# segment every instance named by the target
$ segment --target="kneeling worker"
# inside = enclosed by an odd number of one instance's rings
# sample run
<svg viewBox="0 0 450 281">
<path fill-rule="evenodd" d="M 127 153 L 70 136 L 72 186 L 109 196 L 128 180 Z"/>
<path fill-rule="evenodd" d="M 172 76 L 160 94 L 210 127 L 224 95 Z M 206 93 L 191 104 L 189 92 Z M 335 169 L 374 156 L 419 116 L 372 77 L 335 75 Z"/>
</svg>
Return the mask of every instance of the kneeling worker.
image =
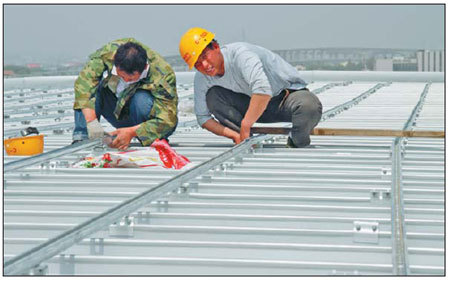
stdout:
<svg viewBox="0 0 450 281">
<path fill-rule="evenodd" d="M 322 106 L 318 98 L 306 88 L 306 83 L 301 79 L 297 70 L 276 54 L 264 48 L 251 44 L 238 42 L 220 46 L 214 38 L 214 34 L 204 29 L 196 27 L 189 30 L 182 36 L 179 46 L 181 56 L 191 69 L 195 66 L 198 71 L 195 75 L 194 82 L 194 106 L 197 119 L 200 126 L 216 134 L 230 138 L 237 144 L 249 137 L 250 129 L 255 122 L 267 123 L 276 122 L 292 122 L 292 128 L 288 143 L 288 147 L 304 147 L 310 144 L 310 133 L 320 120 L 322 113 Z"/>
<path fill-rule="evenodd" d="M 92 139 L 103 137 L 105 133 L 99 121 L 102 115 L 116 130 L 108 134 L 117 136 L 110 146 L 119 149 L 126 149 L 134 136 L 145 146 L 151 145 L 155 139 L 163 139 L 171 135 L 177 126 L 177 108 L 178 100 L 175 75 L 171 67 L 160 55 L 132 38 L 126 38 L 111 42 L 101 48 L 91 55 L 89 60 L 78 76 L 75 83 L 75 127 L 72 140 L 76 142 L 87 138 Z"/>
</svg>

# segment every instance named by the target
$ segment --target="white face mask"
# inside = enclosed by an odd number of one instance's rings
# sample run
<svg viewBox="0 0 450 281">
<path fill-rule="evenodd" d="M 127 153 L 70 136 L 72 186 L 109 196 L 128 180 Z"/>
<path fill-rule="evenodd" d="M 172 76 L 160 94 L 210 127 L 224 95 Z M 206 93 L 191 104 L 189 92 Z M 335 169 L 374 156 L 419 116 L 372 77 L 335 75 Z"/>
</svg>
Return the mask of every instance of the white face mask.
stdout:
<svg viewBox="0 0 450 281">
<path fill-rule="evenodd" d="M 111 69 L 111 74 L 115 75 L 120 77 L 121 82 L 127 86 L 128 86 L 137 82 L 147 76 L 149 68 L 149 65 L 147 64 L 145 69 L 144 70 L 141 74 L 139 78 L 133 81 L 131 81 L 127 82 L 123 80 L 123 78 L 118 75 L 117 71 L 116 66 L 113 66 L 112 71 Z"/>
<path fill-rule="evenodd" d="M 111 74 L 118 76 L 120 79 L 120 80 L 117 86 L 117 94 L 121 92 L 125 89 L 129 87 L 131 85 L 137 82 L 147 76 L 149 68 L 149 67 L 148 63 L 146 67 L 138 79 L 134 81 L 131 81 L 127 82 L 123 80 L 123 78 L 118 75 L 116 67 L 114 65 L 111 71 Z"/>
</svg>

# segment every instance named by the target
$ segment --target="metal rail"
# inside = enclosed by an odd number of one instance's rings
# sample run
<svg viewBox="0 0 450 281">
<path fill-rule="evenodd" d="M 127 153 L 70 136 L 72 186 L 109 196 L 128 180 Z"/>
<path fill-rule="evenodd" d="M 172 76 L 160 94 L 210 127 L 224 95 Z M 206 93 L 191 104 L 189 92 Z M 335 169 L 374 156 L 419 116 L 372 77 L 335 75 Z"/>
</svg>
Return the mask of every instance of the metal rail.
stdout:
<svg viewBox="0 0 450 281">
<path fill-rule="evenodd" d="M 390 83 L 378 83 L 378 84 L 349 101 L 346 102 L 331 109 L 326 111 L 323 115 L 320 121 L 322 121 L 321 122 L 333 117 L 337 114 L 341 113 L 343 111 L 348 109 L 353 106 L 357 104 L 371 95 L 381 88 L 390 85 Z"/>
<path fill-rule="evenodd" d="M 64 102 L 73 102 L 73 97 L 67 97 L 63 99 L 60 99 L 56 98 L 51 100 L 47 100 L 30 103 L 25 104 L 21 105 L 8 105 L 8 107 L 6 111 L 5 109 L 5 113 L 8 113 L 13 112 L 18 109 L 22 109 L 26 108 L 33 109 L 34 107 L 50 105 L 51 104 L 55 104 L 59 105 L 63 103 Z"/>
<path fill-rule="evenodd" d="M 192 169 L 182 173 L 167 181 L 160 184 L 155 187 L 148 190 L 137 196 L 130 199 L 95 217 L 82 224 L 67 231 L 41 245 L 23 253 L 6 262 L 4 266 L 4 275 L 14 275 L 21 274 L 31 268 L 45 260 L 49 259 L 91 234 L 96 232 L 127 215 L 135 211 L 163 195 L 181 186 L 181 184 L 198 176 L 208 171 L 212 168 L 231 158 L 246 152 L 251 146 L 272 137 L 265 135 L 259 135 L 246 140 L 240 144 L 206 162 L 203 163 Z"/>
<path fill-rule="evenodd" d="M 40 132 L 47 131 L 55 129 L 74 128 L 74 122 L 67 122 L 65 123 L 59 123 L 54 125 L 50 125 L 37 127 L 38 131 Z M 3 136 L 6 137 L 20 136 L 21 134 L 19 132 L 29 126 L 25 126 L 21 128 L 5 130 Z"/>
<path fill-rule="evenodd" d="M 4 115 L 8 115 L 10 119 L 15 117 L 11 117 L 12 115 L 23 114 L 41 114 L 45 112 L 52 112 L 61 110 L 68 111 L 72 111 L 73 109 L 72 104 L 68 104 L 65 106 L 52 106 L 50 107 L 38 106 L 34 108 L 30 109 L 25 109 L 21 110 L 19 109 L 8 111 L 4 110 Z"/>
<path fill-rule="evenodd" d="M 43 99 L 48 97 L 52 97 L 57 96 L 55 97 L 60 97 L 59 95 L 69 94 L 69 93 L 73 95 L 74 90 L 73 89 L 65 89 L 58 92 L 51 93 L 43 92 L 45 91 L 40 91 L 32 93 L 27 93 L 24 95 L 17 97 L 6 98 L 5 101 L 6 103 L 24 100 L 27 99 Z M 41 92 L 41 94 L 35 94 L 38 93 Z"/>
<path fill-rule="evenodd" d="M 343 82 L 335 82 L 327 84 L 319 88 L 312 91 L 311 92 L 317 95 L 327 90 L 337 86 L 346 86 L 352 83 L 351 81 L 347 81 Z"/>
<path fill-rule="evenodd" d="M 344 136 L 366 136 L 399 137 L 418 137 L 441 138 L 445 138 L 445 131 L 422 131 L 400 130 L 373 129 L 359 129 L 337 128 L 314 128 L 310 135 L 321 135 Z M 285 127 L 255 127 L 251 128 L 251 133 L 278 134 L 289 134 L 291 128 Z"/>
<path fill-rule="evenodd" d="M 52 125 L 43 126 L 37 127 L 38 131 L 41 132 L 52 130 L 60 129 L 73 128 L 74 126 L 74 122 L 66 122 L 64 123 L 60 123 Z M 20 131 L 24 129 L 28 126 L 24 126 L 23 128 L 4 130 L 4 137 L 9 137 L 20 136 Z M 180 122 L 177 127 L 190 127 L 198 125 L 197 121 L 195 120 L 189 120 L 191 121 Z M 47 117 L 46 115 L 42 115 L 42 116 L 41 120 Z M 62 115 L 57 118 L 63 117 L 63 115 Z M 35 118 L 33 117 L 29 117 L 28 119 L 31 118 Z"/>
<path fill-rule="evenodd" d="M 393 251 L 393 274 L 398 275 L 408 275 L 409 267 L 407 256 L 407 251 L 405 229 L 404 202 L 403 197 L 402 172 L 402 149 L 403 137 L 396 137 L 392 144 L 392 180 L 391 185 L 392 193 L 391 202 L 393 243 L 392 247 Z M 403 130 L 409 130 L 413 125 L 423 105 L 431 84 L 427 82 L 418 102 L 410 115 L 403 128 Z"/>
<path fill-rule="evenodd" d="M 72 116 L 73 116 L 73 112 L 69 113 L 63 113 L 52 114 L 33 116 L 28 116 L 12 118 L 8 118 L 3 120 L 4 123 L 9 123 L 27 121 L 33 121 L 45 119 L 55 119 L 55 122 L 57 118 L 61 119 L 65 117 Z"/>
<path fill-rule="evenodd" d="M 89 148 L 100 144 L 100 138 L 95 140 L 87 140 L 79 142 L 78 143 L 61 148 L 53 150 L 48 152 L 11 162 L 5 164 L 3 169 L 4 173 L 9 172 L 31 165 L 47 161 L 54 158 L 80 150 Z"/>
<path fill-rule="evenodd" d="M 392 194 L 391 205 L 391 210 L 392 238 L 393 242 L 392 246 L 393 256 L 393 274 L 398 275 L 406 275 L 407 271 L 406 253 L 404 224 L 403 203 L 401 173 L 401 159 L 400 138 L 396 138 L 393 142 L 392 147 L 392 175 L 391 190 Z"/>
</svg>

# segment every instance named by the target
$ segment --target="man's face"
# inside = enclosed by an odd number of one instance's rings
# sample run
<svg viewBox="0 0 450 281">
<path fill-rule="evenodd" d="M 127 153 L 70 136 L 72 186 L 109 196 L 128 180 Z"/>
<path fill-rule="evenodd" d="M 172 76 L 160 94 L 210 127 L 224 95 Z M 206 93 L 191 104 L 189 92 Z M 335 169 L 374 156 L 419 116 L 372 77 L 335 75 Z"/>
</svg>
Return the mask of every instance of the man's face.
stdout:
<svg viewBox="0 0 450 281">
<path fill-rule="evenodd" d="M 202 53 L 198 58 L 194 66 L 201 73 L 205 75 L 212 76 L 222 76 L 224 73 L 224 60 L 218 44 L 213 44 L 214 48 L 212 49 L 208 47 L 205 48 Z"/>
<path fill-rule="evenodd" d="M 128 74 L 127 72 L 123 71 L 118 67 L 116 67 L 117 75 L 121 77 L 125 82 L 136 82 L 139 80 L 141 73 L 140 73 L 137 71 L 136 71 L 132 74 Z"/>
</svg>

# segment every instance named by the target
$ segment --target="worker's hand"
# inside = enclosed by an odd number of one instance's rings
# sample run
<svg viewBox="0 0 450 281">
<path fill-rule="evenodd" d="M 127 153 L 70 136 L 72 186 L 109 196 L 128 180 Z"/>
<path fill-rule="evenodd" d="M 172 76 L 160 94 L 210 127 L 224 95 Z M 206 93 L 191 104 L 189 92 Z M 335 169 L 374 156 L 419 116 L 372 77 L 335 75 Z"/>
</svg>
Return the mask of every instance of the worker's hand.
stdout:
<svg viewBox="0 0 450 281">
<path fill-rule="evenodd" d="M 102 138 L 104 134 L 104 131 L 101 125 L 97 119 L 94 119 L 94 120 L 87 123 L 87 127 L 89 139 L 93 139 Z"/>
<path fill-rule="evenodd" d="M 250 137 L 250 129 L 252 125 L 253 124 L 248 123 L 244 118 L 241 123 L 240 136 L 240 140 L 241 142 Z"/>
<path fill-rule="evenodd" d="M 113 136 L 115 135 L 117 136 L 113 142 L 111 143 L 110 147 L 115 148 L 122 150 L 126 150 L 128 147 L 130 143 L 132 138 L 136 136 L 136 128 L 134 127 L 128 127 L 124 128 L 120 128 L 114 131 L 109 133 L 109 134 Z"/>
<path fill-rule="evenodd" d="M 231 138 L 236 145 L 240 143 L 241 141 L 240 134 L 236 133 L 232 135 Z"/>
</svg>

